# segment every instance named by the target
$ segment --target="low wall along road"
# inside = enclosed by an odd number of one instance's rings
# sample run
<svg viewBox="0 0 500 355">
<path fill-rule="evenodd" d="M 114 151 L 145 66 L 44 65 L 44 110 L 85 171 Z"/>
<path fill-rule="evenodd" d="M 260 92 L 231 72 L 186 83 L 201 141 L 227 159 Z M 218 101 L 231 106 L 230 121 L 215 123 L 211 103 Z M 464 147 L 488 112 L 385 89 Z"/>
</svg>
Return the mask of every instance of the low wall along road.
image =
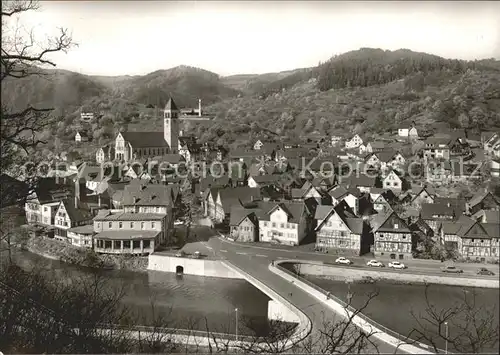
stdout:
<svg viewBox="0 0 500 355">
<path fill-rule="evenodd" d="M 298 265 L 301 274 L 315 276 L 330 276 L 337 280 L 343 281 L 348 278 L 354 280 L 360 280 L 364 277 L 370 277 L 374 279 L 382 279 L 400 282 L 441 284 L 455 286 L 475 287 L 486 288 L 499 288 L 499 282 L 498 278 L 484 277 L 471 278 L 466 276 L 454 274 L 434 275 L 413 274 L 411 269 L 392 271 L 381 271 L 385 269 L 369 270 L 344 266 L 345 267 L 325 264 L 320 262 L 310 261 L 302 261 L 292 260 L 289 262 Z"/>
<path fill-rule="evenodd" d="M 148 270 L 160 271 L 167 272 L 208 277 L 213 277 L 233 279 L 244 279 L 240 274 L 226 267 L 220 260 L 202 259 L 197 259 L 185 257 L 178 257 L 159 254 L 150 254 L 148 260 Z"/>
<path fill-rule="evenodd" d="M 432 354 L 435 352 L 427 345 L 415 342 L 409 339 L 405 341 L 403 336 L 387 328 L 358 313 L 352 320 L 355 325 L 360 328 L 368 334 L 372 334 L 373 337 L 402 351 L 409 354 Z M 298 260 L 281 260 L 269 265 L 269 270 L 287 280 L 294 283 L 299 288 L 313 296 L 326 305 L 336 313 L 344 317 L 351 317 L 355 310 L 348 306 L 343 302 L 315 285 L 300 277 L 294 274 L 290 271 L 280 266 L 280 264 L 287 263 L 296 263 Z"/>
</svg>

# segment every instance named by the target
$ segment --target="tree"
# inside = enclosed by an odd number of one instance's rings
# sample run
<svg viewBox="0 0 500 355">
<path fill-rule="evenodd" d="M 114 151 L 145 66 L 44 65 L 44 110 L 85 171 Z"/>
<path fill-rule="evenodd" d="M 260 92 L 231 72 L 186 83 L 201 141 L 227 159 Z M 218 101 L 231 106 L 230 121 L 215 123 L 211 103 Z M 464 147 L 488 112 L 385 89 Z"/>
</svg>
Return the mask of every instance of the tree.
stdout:
<svg viewBox="0 0 500 355">
<path fill-rule="evenodd" d="M 74 45 L 71 36 L 66 29 L 60 29 L 59 35 L 42 41 L 37 39 L 33 30 L 25 35 L 16 21 L 20 16 L 28 12 L 39 10 L 39 5 L 37 1 L 3 1 L 1 14 L 2 26 L 2 45 L 0 62 L 1 68 L 1 83 L 13 80 L 21 80 L 33 76 L 47 76 L 44 67 L 53 67 L 57 65 L 49 58 L 53 53 L 65 52 Z M 29 105 L 23 109 L 17 111 L 12 102 L 2 101 L 0 120 L 1 161 L 0 166 L 0 173 L 19 173 L 20 169 L 11 169 L 17 164 L 22 165 L 39 145 L 46 142 L 39 139 L 38 134 L 53 123 L 54 119 L 50 114 L 53 108 L 47 107 L 36 107 Z"/>
</svg>

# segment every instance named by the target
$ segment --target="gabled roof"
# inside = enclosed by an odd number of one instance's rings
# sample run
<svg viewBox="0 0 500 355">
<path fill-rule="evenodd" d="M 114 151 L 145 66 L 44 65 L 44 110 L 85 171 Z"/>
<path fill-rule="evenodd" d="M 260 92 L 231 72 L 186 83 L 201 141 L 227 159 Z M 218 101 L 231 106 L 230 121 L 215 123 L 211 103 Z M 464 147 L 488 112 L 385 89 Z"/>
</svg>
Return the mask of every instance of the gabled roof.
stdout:
<svg viewBox="0 0 500 355">
<path fill-rule="evenodd" d="M 230 213 L 232 207 L 237 206 L 254 201 L 260 200 L 260 188 L 240 187 L 225 187 L 227 188 L 218 189 L 218 195 L 220 198 L 223 208 L 226 213 Z"/>
<path fill-rule="evenodd" d="M 130 143 L 133 148 L 161 148 L 168 147 L 168 145 L 164 138 L 164 132 L 120 132 L 126 142 Z"/>
<path fill-rule="evenodd" d="M 258 184 L 271 184 L 280 180 L 281 178 L 281 176 L 276 174 L 265 174 L 267 175 L 262 175 L 252 176 L 251 178 Z"/>
<path fill-rule="evenodd" d="M 238 226 L 245 218 L 253 215 L 255 218 L 251 218 L 252 222 L 256 222 L 256 217 L 255 213 L 261 211 L 258 209 L 247 209 L 240 206 L 234 206 L 231 208 L 230 217 L 230 221 L 229 225 L 232 226 Z M 258 226 L 258 221 L 257 224 Z"/>
<path fill-rule="evenodd" d="M 362 234 L 363 228 L 363 220 L 355 216 L 352 210 L 344 200 L 335 206 L 329 206 L 321 205 L 317 206 L 314 218 L 319 221 L 323 222 L 316 227 L 318 231 L 330 218 L 333 214 L 337 214 L 351 231 L 356 234 Z"/>
<path fill-rule="evenodd" d="M 270 212 L 276 209 L 278 206 L 284 210 L 287 214 L 289 223 L 300 223 L 303 215 L 307 213 L 307 210 L 304 202 L 282 201 L 277 202 L 263 202 L 259 203 L 259 205 L 261 212 L 259 216 L 259 220 L 268 221 L 270 220 Z"/>
<path fill-rule="evenodd" d="M 165 109 L 166 110 L 178 111 L 178 110 L 177 106 L 172 98 L 169 98 L 169 99 L 166 104 Z"/>
<path fill-rule="evenodd" d="M 496 223 L 500 225 L 500 214 L 498 211 L 486 210 L 481 210 L 472 216 L 476 219 L 480 219 L 479 218 L 485 222 L 483 223 Z M 499 228 L 499 233 L 500 231 L 500 227 Z"/>
<path fill-rule="evenodd" d="M 500 201 L 489 191 L 484 191 L 484 190 L 476 193 L 468 202 L 469 206 L 473 207 L 482 202 L 486 197 L 491 196 L 500 206 Z"/>
<path fill-rule="evenodd" d="M 383 231 L 387 231 L 407 233 L 411 232 L 411 231 L 404 220 L 398 216 L 395 212 L 391 211 L 392 212 L 378 214 L 373 217 L 371 221 L 372 232 Z M 402 225 L 396 229 L 391 227 L 387 228 L 383 226 L 391 219 L 389 218 L 394 218 L 398 220 L 398 224 Z"/>
<path fill-rule="evenodd" d="M 347 189 L 342 186 L 336 186 L 328 192 L 330 196 L 331 196 L 337 200 L 345 196 L 349 193 Z"/>
<path fill-rule="evenodd" d="M 399 152 L 392 150 L 384 150 L 386 151 L 382 151 L 374 153 L 378 158 L 381 162 L 386 162 L 384 163 L 390 162 L 397 154 L 401 154 Z"/>
<path fill-rule="evenodd" d="M 77 207 L 75 207 L 75 203 L 73 199 L 66 199 L 61 201 L 61 204 L 63 204 L 67 214 L 71 221 L 77 223 L 92 220 L 92 214 L 90 210 L 86 204 L 79 201 L 77 203 Z"/>
</svg>

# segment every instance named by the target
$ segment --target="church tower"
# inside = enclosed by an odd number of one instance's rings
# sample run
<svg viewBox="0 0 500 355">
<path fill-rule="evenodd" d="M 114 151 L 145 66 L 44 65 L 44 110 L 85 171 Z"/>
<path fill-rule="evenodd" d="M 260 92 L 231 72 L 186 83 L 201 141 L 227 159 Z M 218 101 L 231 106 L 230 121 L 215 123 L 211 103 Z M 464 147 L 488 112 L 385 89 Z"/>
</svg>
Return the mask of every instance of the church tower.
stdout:
<svg viewBox="0 0 500 355">
<path fill-rule="evenodd" d="M 164 138 L 169 147 L 169 151 L 172 155 L 172 153 L 177 153 L 178 149 L 179 125 L 179 111 L 174 101 L 170 98 L 167 103 L 164 110 Z"/>
</svg>

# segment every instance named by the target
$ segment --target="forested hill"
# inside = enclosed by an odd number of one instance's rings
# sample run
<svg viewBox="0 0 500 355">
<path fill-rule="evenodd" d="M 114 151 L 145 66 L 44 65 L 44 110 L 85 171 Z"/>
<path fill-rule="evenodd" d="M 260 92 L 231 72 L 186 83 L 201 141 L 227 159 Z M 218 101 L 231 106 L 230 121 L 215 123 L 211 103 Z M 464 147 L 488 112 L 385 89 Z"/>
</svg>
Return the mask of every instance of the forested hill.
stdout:
<svg viewBox="0 0 500 355">
<path fill-rule="evenodd" d="M 319 65 L 317 69 L 318 88 L 322 91 L 334 89 L 353 87 L 364 87 L 389 83 L 413 74 L 420 74 L 424 76 L 432 72 L 448 70 L 456 74 L 465 73 L 468 69 L 475 70 L 487 70 L 500 71 L 499 61 L 468 61 L 452 59 L 445 59 L 441 57 L 424 53 L 415 52 L 405 49 L 393 51 L 367 48 L 363 48 L 356 51 L 352 51 L 332 58 L 326 62 Z"/>
</svg>

